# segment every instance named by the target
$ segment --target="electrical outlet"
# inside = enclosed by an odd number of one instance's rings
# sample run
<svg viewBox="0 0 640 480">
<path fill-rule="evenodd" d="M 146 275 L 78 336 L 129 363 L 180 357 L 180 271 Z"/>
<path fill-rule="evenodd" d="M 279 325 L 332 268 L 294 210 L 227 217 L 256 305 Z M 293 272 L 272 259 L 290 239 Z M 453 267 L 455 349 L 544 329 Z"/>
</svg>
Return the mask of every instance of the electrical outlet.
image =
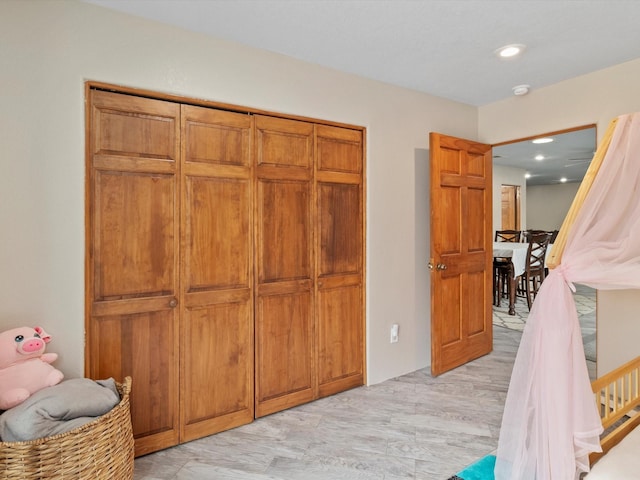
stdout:
<svg viewBox="0 0 640 480">
<path fill-rule="evenodd" d="M 390 336 L 390 343 L 397 343 L 399 339 L 399 325 L 394 323 L 391 327 Z"/>
</svg>

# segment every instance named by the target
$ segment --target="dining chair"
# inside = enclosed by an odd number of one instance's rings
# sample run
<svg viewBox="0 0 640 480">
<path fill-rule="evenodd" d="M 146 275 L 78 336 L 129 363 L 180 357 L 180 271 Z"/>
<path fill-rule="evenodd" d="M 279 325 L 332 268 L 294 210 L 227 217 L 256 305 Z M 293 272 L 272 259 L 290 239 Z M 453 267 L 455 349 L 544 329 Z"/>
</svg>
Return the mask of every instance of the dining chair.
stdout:
<svg viewBox="0 0 640 480">
<path fill-rule="evenodd" d="M 517 230 L 497 230 L 495 234 L 494 242 L 520 242 L 521 235 L 521 231 Z"/>
<path fill-rule="evenodd" d="M 546 232 L 550 235 L 549 246 L 553 246 L 551 245 L 554 244 L 559 233 L 559 230 L 554 230 L 548 231 Z M 546 266 L 545 269 L 545 276 L 549 276 L 549 270 Z"/>
<path fill-rule="evenodd" d="M 546 230 L 536 229 L 527 229 L 529 230 L 524 230 L 522 233 L 522 241 L 528 243 L 530 242 L 533 235 L 537 235 L 545 233 L 552 233 Z"/>
<path fill-rule="evenodd" d="M 540 287 L 546 276 L 545 265 L 545 261 L 547 249 L 550 242 L 551 234 L 546 232 L 531 234 L 527 254 L 527 261 L 524 272 L 521 278 L 521 290 L 526 299 L 529 310 Z"/>
<path fill-rule="evenodd" d="M 508 296 L 510 287 L 509 276 L 511 272 L 511 258 L 494 257 L 493 262 L 493 297 L 494 305 L 499 306 L 503 296 Z M 521 235 L 521 231 L 517 230 L 497 230 L 494 239 L 495 242 L 520 242 Z"/>
</svg>

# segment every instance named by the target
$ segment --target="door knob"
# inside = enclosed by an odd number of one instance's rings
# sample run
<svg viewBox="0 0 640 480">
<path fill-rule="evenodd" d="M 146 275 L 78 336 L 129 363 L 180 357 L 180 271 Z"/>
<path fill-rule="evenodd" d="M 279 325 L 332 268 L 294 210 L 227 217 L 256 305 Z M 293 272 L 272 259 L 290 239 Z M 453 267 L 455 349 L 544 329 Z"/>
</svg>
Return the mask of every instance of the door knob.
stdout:
<svg viewBox="0 0 640 480">
<path fill-rule="evenodd" d="M 436 267 L 436 270 L 446 270 L 447 268 L 446 264 L 440 263 L 438 263 Z"/>
<path fill-rule="evenodd" d="M 173 298 L 172 298 L 169 303 L 169 305 L 171 308 L 175 308 L 177 305 L 178 304 L 177 299 Z"/>
<path fill-rule="evenodd" d="M 429 270 L 433 270 L 434 267 L 432 262 L 429 262 L 428 265 L 427 264 Z"/>
</svg>

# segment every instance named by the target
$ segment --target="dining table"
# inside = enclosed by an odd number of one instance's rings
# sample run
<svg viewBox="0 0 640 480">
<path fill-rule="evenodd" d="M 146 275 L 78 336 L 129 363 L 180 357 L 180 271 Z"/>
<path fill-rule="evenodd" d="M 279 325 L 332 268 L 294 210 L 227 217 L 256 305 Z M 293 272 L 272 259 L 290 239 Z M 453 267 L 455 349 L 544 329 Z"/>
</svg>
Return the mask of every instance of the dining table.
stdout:
<svg viewBox="0 0 640 480">
<path fill-rule="evenodd" d="M 509 315 L 515 315 L 515 305 L 517 285 L 521 275 L 525 272 L 527 261 L 527 255 L 529 243 L 511 242 L 493 242 L 493 258 L 505 258 L 510 259 L 510 265 L 509 286 L 508 290 L 509 294 L 509 307 L 508 311 Z M 553 244 L 549 244 L 546 252 L 545 263 L 552 248 Z"/>
</svg>

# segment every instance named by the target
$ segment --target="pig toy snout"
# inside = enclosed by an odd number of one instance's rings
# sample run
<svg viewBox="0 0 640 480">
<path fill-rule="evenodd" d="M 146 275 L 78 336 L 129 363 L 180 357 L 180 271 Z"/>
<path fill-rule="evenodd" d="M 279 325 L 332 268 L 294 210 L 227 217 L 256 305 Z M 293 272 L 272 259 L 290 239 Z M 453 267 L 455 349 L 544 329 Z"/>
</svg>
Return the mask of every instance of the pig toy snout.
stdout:
<svg viewBox="0 0 640 480">
<path fill-rule="evenodd" d="M 37 337 L 30 338 L 25 340 L 25 338 L 21 335 L 19 335 L 14 338 L 18 344 L 18 350 L 22 353 L 30 354 L 38 351 L 42 349 L 45 345 L 44 341 Z"/>
</svg>

